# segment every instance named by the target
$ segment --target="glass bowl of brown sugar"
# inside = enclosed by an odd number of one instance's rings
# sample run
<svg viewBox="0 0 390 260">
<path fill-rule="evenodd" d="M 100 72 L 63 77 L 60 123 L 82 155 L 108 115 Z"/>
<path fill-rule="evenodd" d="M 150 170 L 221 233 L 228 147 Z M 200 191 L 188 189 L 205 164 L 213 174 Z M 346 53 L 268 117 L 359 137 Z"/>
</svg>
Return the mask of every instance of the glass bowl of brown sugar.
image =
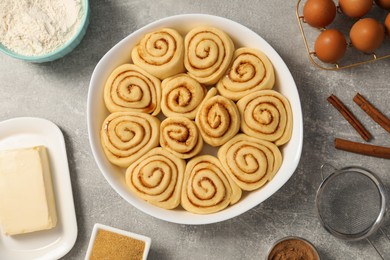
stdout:
<svg viewBox="0 0 390 260">
<path fill-rule="evenodd" d="M 85 259 L 86 260 L 96 260 L 100 259 L 113 260 L 131 259 L 136 260 L 146 260 L 148 255 L 151 243 L 151 239 L 145 236 L 126 231 L 115 228 L 97 223 L 94 227 L 91 236 Z"/>
</svg>

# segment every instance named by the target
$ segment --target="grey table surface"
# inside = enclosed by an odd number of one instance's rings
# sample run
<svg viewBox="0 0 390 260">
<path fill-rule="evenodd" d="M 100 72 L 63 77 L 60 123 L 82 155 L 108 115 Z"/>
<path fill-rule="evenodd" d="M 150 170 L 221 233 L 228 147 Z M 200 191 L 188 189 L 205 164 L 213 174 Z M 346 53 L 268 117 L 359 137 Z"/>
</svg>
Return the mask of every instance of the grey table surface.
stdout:
<svg viewBox="0 0 390 260">
<path fill-rule="evenodd" d="M 360 92 L 390 117 L 389 101 L 390 91 L 389 78 L 390 60 L 384 60 L 355 68 L 335 72 L 321 70 L 311 65 L 305 51 L 295 16 L 296 1 L 275 0 L 209 1 L 167 0 L 163 1 L 137 0 L 129 1 L 111 0 L 91 0 L 90 5 L 91 13 L 89 29 L 82 42 L 72 53 L 57 61 L 43 64 L 33 64 L 0 55 L 0 120 L 23 116 L 41 117 L 52 121 L 60 127 L 64 134 L 65 138 L 78 225 L 78 237 L 74 246 L 64 259 L 84 259 L 93 225 L 98 222 L 152 237 L 152 243 L 149 259 L 264 259 L 270 246 L 277 240 L 288 235 L 305 237 L 317 247 L 323 259 L 379 259 L 378 255 L 366 240 L 358 242 L 347 242 L 334 238 L 323 229 L 316 215 L 315 206 L 315 193 L 321 181 L 319 170 L 321 164 L 327 162 L 339 167 L 360 164 L 378 174 L 386 186 L 390 187 L 390 161 L 336 150 L 333 145 L 334 138 L 339 137 L 356 141 L 362 141 L 358 135 L 336 110 L 327 103 L 326 98 L 333 93 L 339 96 L 375 137 L 370 143 L 390 146 L 389 134 L 375 123 L 351 101 L 355 93 Z M 217 224 L 195 226 L 172 224 L 144 214 L 123 200 L 110 186 L 99 171 L 91 152 L 87 133 L 86 112 L 88 86 L 92 72 L 100 58 L 121 39 L 145 25 L 158 19 L 183 13 L 201 13 L 217 15 L 231 19 L 248 27 L 268 41 L 287 64 L 296 82 L 300 96 L 303 111 L 304 133 L 303 151 L 298 168 L 288 182 L 270 198 L 251 210 L 235 218 Z M 390 243 L 385 241 L 380 234 L 373 238 L 389 259 Z M 390 219 L 386 218 L 382 227 L 384 232 L 390 237 Z"/>
</svg>

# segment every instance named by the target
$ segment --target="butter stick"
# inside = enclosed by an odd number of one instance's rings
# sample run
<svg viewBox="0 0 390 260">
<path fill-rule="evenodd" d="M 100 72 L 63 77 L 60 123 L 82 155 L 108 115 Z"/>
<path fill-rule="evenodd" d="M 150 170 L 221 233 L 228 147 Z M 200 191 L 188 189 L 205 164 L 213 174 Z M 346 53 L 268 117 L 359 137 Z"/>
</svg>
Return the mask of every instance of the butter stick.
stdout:
<svg viewBox="0 0 390 260">
<path fill-rule="evenodd" d="M 0 152 L 0 224 L 3 232 L 7 235 L 15 235 L 50 229 L 56 226 L 57 222 L 57 216 L 51 176 L 47 152 L 45 146 L 36 146 L 38 147 L 10 150 Z"/>
</svg>

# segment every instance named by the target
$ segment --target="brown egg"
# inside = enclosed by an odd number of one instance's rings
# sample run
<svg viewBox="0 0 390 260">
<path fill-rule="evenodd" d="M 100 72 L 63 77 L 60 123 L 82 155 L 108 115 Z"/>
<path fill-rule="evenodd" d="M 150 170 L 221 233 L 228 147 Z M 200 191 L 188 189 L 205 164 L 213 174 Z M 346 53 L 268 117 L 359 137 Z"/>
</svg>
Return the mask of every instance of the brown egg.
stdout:
<svg viewBox="0 0 390 260">
<path fill-rule="evenodd" d="M 346 40 L 343 34 L 339 31 L 335 29 L 329 29 L 324 31 L 320 34 L 316 40 L 315 45 L 315 51 L 318 58 L 322 61 L 328 63 L 335 63 L 343 57 L 346 51 L 347 45 Z"/>
<path fill-rule="evenodd" d="M 339 5 L 341 9 L 342 12 L 346 15 L 352 18 L 359 18 L 363 16 L 369 12 L 372 7 L 373 3 L 373 0 L 339 0 Z"/>
<path fill-rule="evenodd" d="M 334 19 L 336 15 L 336 7 L 333 1 L 331 0 L 309 0 L 305 3 L 303 11 L 304 20 L 310 25 L 314 27 L 321 28 L 326 26 L 330 24 Z"/>
<path fill-rule="evenodd" d="M 384 24 L 388 35 L 390 36 L 390 12 L 386 17 L 385 22 Z"/>
<path fill-rule="evenodd" d="M 352 27 L 350 33 L 350 38 L 352 43 L 355 48 L 366 53 L 371 53 L 375 50 L 380 47 L 384 39 L 385 34 L 384 30 L 384 26 L 374 19 L 372 18 L 364 18 L 355 23 Z"/>
<path fill-rule="evenodd" d="M 390 0 L 375 0 L 376 4 L 382 8 L 388 10 L 390 10 Z"/>
</svg>

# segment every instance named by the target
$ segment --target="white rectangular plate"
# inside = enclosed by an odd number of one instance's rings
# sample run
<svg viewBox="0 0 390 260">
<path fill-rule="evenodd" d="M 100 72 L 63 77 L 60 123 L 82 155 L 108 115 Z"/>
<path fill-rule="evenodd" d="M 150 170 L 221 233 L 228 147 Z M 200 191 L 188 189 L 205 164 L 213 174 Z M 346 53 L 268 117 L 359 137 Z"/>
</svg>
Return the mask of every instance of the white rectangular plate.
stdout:
<svg viewBox="0 0 390 260">
<path fill-rule="evenodd" d="M 58 219 L 58 223 L 54 229 L 13 236 L 6 236 L 0 231 L 0 259 L 5 260 L 34 259 L 41 260 L 46 259 L 50 260 L 60 258 L 70 251 L 76 241 L 77 233 L 77 225 L 68 164 L 65 144 L 63 135 L 59 128 L 53 123 L 47 120 L 39 118 L 21 117 L 0 122 L 0 150 L 3 150 L 28 147 L 43 145 L 47 147 L 55 197 Z"/>
</svg>

